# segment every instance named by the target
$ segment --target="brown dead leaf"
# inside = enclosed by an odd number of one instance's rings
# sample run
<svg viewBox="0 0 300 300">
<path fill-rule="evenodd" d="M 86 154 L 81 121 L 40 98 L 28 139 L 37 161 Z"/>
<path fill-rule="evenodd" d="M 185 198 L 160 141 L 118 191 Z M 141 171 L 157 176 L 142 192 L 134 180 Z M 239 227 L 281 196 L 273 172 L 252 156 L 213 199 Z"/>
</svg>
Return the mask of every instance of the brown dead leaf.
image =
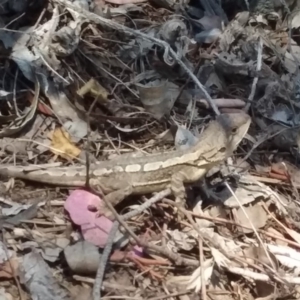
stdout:
<svg viewBox="0 0 300 300">
<path fill-rule="evenodd" d="M 217 28 L 221 30 L 222 28 L 222 19 L 218 16 L 208 16 L 204 15 L 199 21 L 199 22 L 202 26 L 203 30 L 211 30 Z"/>
<path fill-rule="evenodd" d="M 173 85 L 166 81 L 155 80 L 155 81 L 150 82 L 145 85 L 144 84 L 136 83 L 137 88 L 139 91 L 141 101 L 145 109 L 149 112 L 153 114 L 155 118 L 160 119 L 165 115 L 169 113 L 172 108 L 177 97 L 179 93 L 178 87 Z"/>
<path fill-rule="evenodd" d="M 68 160 L 78 157 L 81 152 L 81 150 L 72 143 L 70 137 L 69 133 L 68 133 L 61 128 L 57 128 L 52 132 L 51 150 L 54 154 L 58 155 Z"/>
<path fill-rule="evenodd" d="M 300 48 L 294 40 L 291 40 L 291 49 L 292 53 L 291 53 L 288 51 L 286 51 L 284 59 L 284 65 L 288 72 L 294 74 L 296 73 L 298 64 L 299 64 L 300 58 Z"/>
<path fill-rule="evenodd" d="M 241 209 L 237 209 L 234 217 L 236 222 L 248 228 L 241 227 L 240 230 L 244 233 L 248 233 L 253 232 L 252 225 L 251 227 L 250 221 L 256 230 L 265 226 L 268 218 L 267 214 L 260 204 L 255 204 L 257 205 L 247 207 L 244 207 L 244 211 L 243 210 Z M 248 218 L 247 218 L 244 213 L 245 210 L 248 216 Z M 248 220 L 249 217 L 250 220 Z"/>
<path fill-rule="evenodd" d="M 299 28 L 300 26 L 300 11 L 297 10 L 292 17 L 291 26 L 292 29 L 297 28 Z"/>
<path fill-rule="evenodd" d="M 257 247 L 258 246 L 252 246 L 243 251 L 245 256 L 247 260 L 253 263 L 255 263 L 259 262 L 265 264 L 278 271 L 279 267 L 279 265 L 275 255 L 261 246 Z M 274 298 L 275 289 L 273 285 L 262 281 L 257 280 L 256 283 L 256 292 L 260 297 L 261 298 L 265 299 L 268 297 L 269 299 Z"/>
<path fill-rule="evenodd" d="M 6 261 L 5 263 L 1 264 L 0 273 L 0 278 L 13 278 L 17 273 L 17 272 L 19 265 L 17 257 L 13 257 Z"/>
</svg>

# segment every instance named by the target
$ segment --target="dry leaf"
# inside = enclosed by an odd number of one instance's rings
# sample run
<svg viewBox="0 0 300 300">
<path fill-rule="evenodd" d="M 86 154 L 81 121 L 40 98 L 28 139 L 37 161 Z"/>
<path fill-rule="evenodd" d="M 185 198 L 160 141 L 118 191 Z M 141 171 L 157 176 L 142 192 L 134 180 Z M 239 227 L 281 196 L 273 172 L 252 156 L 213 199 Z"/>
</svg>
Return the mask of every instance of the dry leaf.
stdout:
<svg viewBox="0 0 300 300">
<path fill-rule="evenodd" d="M 291 50 L 293 54 L 287 51 L 285 54 L 284 61 L 284 65 L 288 72 L 293 74 L 296 73 L 298 64 L 299 64 L 300 58 L 300 48 L 294 40 L 291 40 Z"/>
<path fill-rule="evenodd" d="M 19 266 L 19 262 L 17 258 L 16 257 L 12 257 L 7 261 L 5 263 L 1 264 L 0 277 L 1 278 L 13 278 L 18 271 Z"/>
<path fill-rule="evenodd" d="M 217 16 L 208 16 L 204 15 L 198 22 L 202 25 L 202 29 L 205 30 L 211 30 L 215 28 L 222 29 L 222 21 L 221 17 Z"/>
<path fill-rule="evenodd" d="M 292 30 L 294 28 L 299 28 L 300 26 L 300 11 L 297 11 L 292 18 L 291 25 Z"/>
<path fill-rule="evenodd" d="M 244 228 L 242 227 L 240 228 L 241 232 L 248 233 L 253 232 L 252 226 L 251 226 L 250 222 L 251 222 L 255 229 L 261 228 L 265 226 L 267 221 L 268 217 L 265 211 L 262 207 L 261 205 L 257 204 L 256 205 L 247 207 L 243 207 L 246 212 L 248 216 L 248 218 L 245 215 L 243 210 L 241 209 L 237 209 L 235 216 L 235 220 L 237 223 L 249 228 Z M 250 221 L 248 220 L 249 217 Z"/>
<path fill-rule="evenodd" d="M 99 82 L 92 78 L 83 86 L 77 91 L 77 94 L 81 97 L 82 97 L 89 93 L 90 94 L 95 97 L 97 97 L 99 101 L 105 102 L 109 99 L 108 98 L 109 93 L 108 92 Z"/>
<path fill-rule="evenodd" d="M 175 94 L 174 91 L 174 87 L 169 85 L 167 81 L 154 80 L 156 81 L 149 82 L 145 86 L 144 84 L 136 83 L 136 85 L 139 91 L 141 101 L 146 110 L 154 115 L 155 118 L 160 119 L 165 115 L 170 113 L 173 106 L 177 96 L 180 91 L 175 89 Z M 168 91 L 171 90 L 172 92 Z"/>
<path fill-rule="evenodd" d="M 213 43 L 214 42 L 219 38 L 222 33 L 223 32 L 219 29 L 215 28 L 214 29 L 203 31 L 195 35 L 194 39 L 199 43 L 202 44 L 202 43 L 207 44 Z"/>
<path fill-rule="evenodd" d="M 81 152 L 82 151 L 71 142 L 69 133 L 60 128 L 56 128 L 53 132 L 52 134 L 51 151 L 55 154 L 60 156 L 68 160 L 78 157 Z"/>
</svg>

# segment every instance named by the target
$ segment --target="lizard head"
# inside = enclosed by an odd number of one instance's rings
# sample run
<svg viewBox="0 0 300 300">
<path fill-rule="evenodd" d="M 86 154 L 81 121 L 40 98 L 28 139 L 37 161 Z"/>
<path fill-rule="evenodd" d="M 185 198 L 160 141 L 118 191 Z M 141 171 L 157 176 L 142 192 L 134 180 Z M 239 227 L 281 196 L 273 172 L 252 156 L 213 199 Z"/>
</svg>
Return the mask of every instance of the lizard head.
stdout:
<svg viewBox="0 0 300 300">
<path fill-rule="evenodd" d="M 245 113 L 241 112 L 242 113 L 238 113 L 222 114 L 218 116 L 217 116 L 216 120 L 221 127 L 224 132 L 226 136 L 226 145 L 224 150 L 226 151 L 227 155 L 231 155 L 232 153 L 237 147 L 246 134 L 248 130 L 251 123 L 251 117 Z"/>
</svg>

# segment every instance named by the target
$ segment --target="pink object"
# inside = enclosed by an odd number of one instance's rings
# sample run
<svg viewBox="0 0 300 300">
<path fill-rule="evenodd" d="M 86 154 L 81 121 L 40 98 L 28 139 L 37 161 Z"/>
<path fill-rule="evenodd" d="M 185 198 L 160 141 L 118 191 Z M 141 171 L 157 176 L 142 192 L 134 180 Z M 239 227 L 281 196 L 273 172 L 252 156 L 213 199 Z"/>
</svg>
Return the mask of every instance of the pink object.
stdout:
<svg viewBox="0 0 300 300">
<path fill-rule="evenodd" d="M 101 248 L 105 246 L 107 239 L 109 233 L 112 227 L 113 222 L 104 216 L 96 217 L 96 211 L 94 212 L 89 209 L 89 207 L 97 207 L 102 204 L 103 201 L 97 196 L 87 191 L 78 189 L 74 191 L 70 194 L 66 200 L 64 207 L 69 214 L 73 222 L 81 227 L 81 231 L 85 240 Z"/>
</svg>

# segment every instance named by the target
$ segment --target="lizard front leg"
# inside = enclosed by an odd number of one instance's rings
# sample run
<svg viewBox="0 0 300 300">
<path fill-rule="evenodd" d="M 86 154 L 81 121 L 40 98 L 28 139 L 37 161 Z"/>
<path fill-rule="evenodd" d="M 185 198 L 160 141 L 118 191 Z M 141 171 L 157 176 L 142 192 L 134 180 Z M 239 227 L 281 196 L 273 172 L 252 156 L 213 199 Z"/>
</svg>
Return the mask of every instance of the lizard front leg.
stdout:
<svg viewBox="0 0 300 300">
<path fill-rule="evenodd" d="M 115 206 L 121 202 L 127 197 L 131 195 L 133 191 L 133 188 L 131 183 L 127 181 L 119 181 L 116 183 L 117 182 L 112 182 L 108 185 L 107 183 L 99 182 L 96 184 L 104 194 L 105 200 L 110 202 L 113 206 Z M 100 204 L 97 208 L 97 213 L 96 217 L 103 215 L 110 219 L 114 216 L 113 215 L 111 211 L 104 205 L 106 204 Z"/>
</svg>

